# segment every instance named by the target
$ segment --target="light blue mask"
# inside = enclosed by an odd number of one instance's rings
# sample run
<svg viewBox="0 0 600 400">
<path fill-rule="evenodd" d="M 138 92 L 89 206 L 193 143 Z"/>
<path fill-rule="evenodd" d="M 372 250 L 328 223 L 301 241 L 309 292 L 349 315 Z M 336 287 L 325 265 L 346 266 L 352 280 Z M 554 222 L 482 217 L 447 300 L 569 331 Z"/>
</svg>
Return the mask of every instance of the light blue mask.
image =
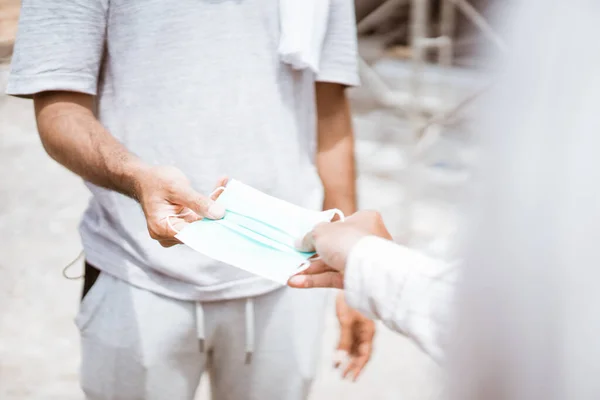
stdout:
<svg viewBox="0 0 600 400">
<path fill-rule="evenodd" d="M 294 244 L 297 239 L 301 238 L 317 224 L 329 221 L 341 211 L 333 210 L 320 212 L 306 209 L 265 194 L 236 180 L 230 180 L 217 202 L 225 207 L 226 213 L 222 220 L 205 219 L 189 224 L 175 237 L 193 249 L 209 257 L 282 284 L 286 284 L 289 278 L 310 265 L 308 259 L 315 254 L 302 252 L 295 249 Z"/>
</svg>

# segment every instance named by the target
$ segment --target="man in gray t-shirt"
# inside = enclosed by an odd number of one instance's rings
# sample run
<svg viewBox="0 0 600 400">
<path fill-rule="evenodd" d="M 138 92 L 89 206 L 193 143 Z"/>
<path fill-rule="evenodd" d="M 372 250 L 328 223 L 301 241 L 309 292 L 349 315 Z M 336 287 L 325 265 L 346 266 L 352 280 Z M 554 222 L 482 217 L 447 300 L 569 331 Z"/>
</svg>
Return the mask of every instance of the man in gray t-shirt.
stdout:
<svg viewBox="0 0 600 400">
<path fill-rule="evenodd" d="M 220 177 L 230 176 L 272 195 L 308 208 L 338 208 L 347 213 L 355 212 L 353 138 L 345 87 L 358 84 L 353 1 L 332 0 L 318 74 L 308 70 L 296 70 L 281 61 L 277 52 L 280 35 L 279 0 L 200 0 L 170 1 L 144 0 L 24 0 L 7 93 L 34 99 L 39 133 L 49 155 L 84 179 L 93 195 L 80 227 L 88 274 L 85 293 L 76 321 L 82 336 L 82 386 L 89 399 L 192 399 L 204 369 L 209 368 L 215 399 L 305 399 L 318 362 L 314 344 L 320 342 L 325 297 L 286 288 L 209 259 L 179 244 L 167 223 L 166 216 L 188 212 L 185 217 L 171 220 L 178 228 L 201 217 L 220 218 L 225 212 L 209 197 L 214 188 L 227 182 Z M 339 348 L 349 354 L 347 372 L 356 377 L 370 357 L 373 323 L 346 307 L 343 297 L 336 301 L 342 329 Z"/>
</svg>

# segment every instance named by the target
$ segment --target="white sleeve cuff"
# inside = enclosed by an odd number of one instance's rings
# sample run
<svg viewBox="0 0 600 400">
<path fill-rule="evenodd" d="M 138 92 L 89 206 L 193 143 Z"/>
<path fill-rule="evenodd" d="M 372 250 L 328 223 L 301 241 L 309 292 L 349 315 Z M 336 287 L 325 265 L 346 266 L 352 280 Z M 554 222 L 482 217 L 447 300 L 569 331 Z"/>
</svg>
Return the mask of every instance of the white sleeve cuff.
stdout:
<svg viewBox="0 0 600 400">
<path fill-rule="evenodd" d="M 96 87 L 97 83 L 95 77 L 87 74 L 63 73 L 56 73 L 33 75 L 21 75 L 10 72 L 6 89 L 6 94 L 21 97 L 30 98 L 32 95 L 46 91 L 65 91 L 78 92 L 92 95 L 96 95 Z"/>
<path fill-rule="evenodd" d="M 321 70 L 316 76 L 316 81 L 319 82 L 337 83 L 343 85 L 351 87 L 355 87 L 360 86 L 361 81 L 359 76 L 356 71 L 343 70 L 333 70 L 329 69 L 327 70 Z"/>
</svg>

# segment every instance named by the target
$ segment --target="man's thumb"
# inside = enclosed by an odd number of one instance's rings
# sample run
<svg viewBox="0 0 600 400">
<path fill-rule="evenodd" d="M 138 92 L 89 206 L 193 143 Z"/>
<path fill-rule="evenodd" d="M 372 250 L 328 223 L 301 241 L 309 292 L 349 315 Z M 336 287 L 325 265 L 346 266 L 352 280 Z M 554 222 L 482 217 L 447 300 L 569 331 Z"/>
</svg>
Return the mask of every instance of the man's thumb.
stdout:
<svg viewBox="0 0 600 400">
<path fill-rule="evenodd" d="M 224 217 L 225 213 L 225 208 L 208 197 L 204 196 L 190 188 L 182 191 L 180 201 L 182 205 L 190 209 L 202 217 L 206 217 L 212 219 L 220 219 Z"/>
</svg>

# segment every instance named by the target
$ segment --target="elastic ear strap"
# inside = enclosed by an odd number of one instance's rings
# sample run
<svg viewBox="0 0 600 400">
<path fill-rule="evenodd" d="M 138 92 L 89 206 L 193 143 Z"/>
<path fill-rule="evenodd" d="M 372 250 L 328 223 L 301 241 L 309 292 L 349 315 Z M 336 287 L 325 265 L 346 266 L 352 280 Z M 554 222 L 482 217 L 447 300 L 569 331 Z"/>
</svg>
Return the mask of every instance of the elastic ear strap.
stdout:
<svg viewBox="0 0 600 400">
<path fill-rule="evenodd" d="M 186 211 L 186 212 L 178 214 L 172 214 L 165 217 L 167 223 L 170 229 L 177 233 L 181 232 L 173 226 L 170 220 L 172 218 L 176 218 L 183 217 L 192 213 L 192 211 L 190 210 Z"/>
<path fill-rule="evenodd" d="M 304 271 L 310 267 L 311 265 L 311 259 L 304 261 L 298 268 L 295 273 L 296 274 L 297 274 Z"/>
<path fill-rule="evenodd" d="M 175 228 L 172 224 L 170 220 L 170 218 L 179 217 L 179 215 L 177 214 L 172 214 L 165 217 L 166 221 L 170 229 L 178 234 L 180 231 Z"/>
<path fill-rule="evenodd" d="M 334 215 L 336 215 L 340 218 L 340 222 L 344 222 L 345 220 L 345 216 L 343 212 L 341 210 L 337 209 L 333 209 L 330 211 L 333 211 Z"/>
<path fill-rule="evenodd" d="M 211 198 L 218 193 L 219 193 L 225 190 L 227 188 L 224 186 L 219 186 L 221 187 L 217 187 L 210 195 Z"/>
<path fill-rule="evenodd" d="M 172 214 L 165 217 L 167 223 L 170 229 L 177 233 L 181 232 L 173 226 L 170 220 L 172 218 L 184 217 L 184 216 L 188 215 L 193 212 L 190 210 L 186 211 L 188 212 L 177 214 Z M 218 193 L 219 193 L 225 190 L 227 188 L 224 186 L 220 186 L 215 189 L 210 195 L 211 198 Z"/>
<path fill-rule="evenodd" d="M 71 276 L 67 274 L 67 271 L 78 261 L 82 258 L 84 254 L 84 250 L 81 250 L 77 257 L 70 262 L 63 268 L 62 273 L 63 277 L 70 280 L 76 280 L 81 278 L 85 275 L 83 273 L 77 276 Z"/>
</svg>

